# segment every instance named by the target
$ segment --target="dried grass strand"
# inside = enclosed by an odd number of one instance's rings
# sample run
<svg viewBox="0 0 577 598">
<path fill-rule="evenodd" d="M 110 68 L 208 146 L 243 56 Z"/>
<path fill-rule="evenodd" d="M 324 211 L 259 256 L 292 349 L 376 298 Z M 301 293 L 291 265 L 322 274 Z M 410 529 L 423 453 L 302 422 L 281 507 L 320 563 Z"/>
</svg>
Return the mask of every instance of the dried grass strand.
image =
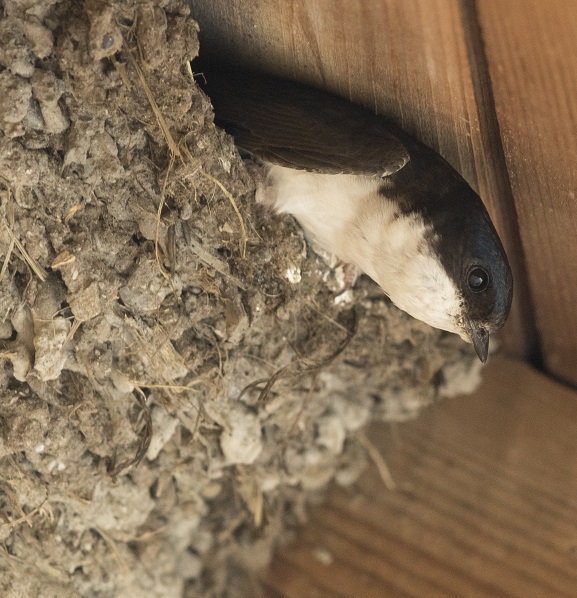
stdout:
<svg viewBox="0 0 577 598">
<path fill-rule="evenodd" d="M 174 164 L 175 157 L 172 154 L 171 157 L 164 181 L 156 216 L 155 235 L 155 255 L 158 267 L 161 273 L 165 279 L 170 280 L 170 275 L 163 267 L 159 249 L 159 240 L 161 217 L 162 211 L 165 205 L 166 191 L 169 176 Z"/>
<path fill-rule="evenodd" d="M 149 448 L 152 437 L 153 431 L 151 413 L 146 401 L 146 397 L 144 393 L 140 388 L 135 386 L 136 394 L 133 395 L 136 399 L 141 407 L 145 420 L 144 430 L 141 432 L 139 441 L 135 455 L 116 464 L 116 456 L 114 455 L 108 465 L 107 472 L 113 479 L 120 473 L 132 465 L 138 465 L 145 455 Z"/>
<path fill-rule="evenodd" d="M 199 165 L 197 165 L 197 169 L 200 174 L 209 180 L 218 187 L 229 201 L 234 210 L 240 225 L 242 234 L 242 256 L 245 257 L 248 238 L 247 236 L 245 223 L 241 213 L 232 194 L 228 190 L 218 179 L 207 172 Z M 183 151 L 186 155 L 190 163 L 194 166 L 197 161 L 195 160 L 187 146 L 183 144 Z"/>
<path fill-rule="evenodd" d="M 396 491 L 397 486 L 392 476 L 385 460 L 378 449 L 375 446 L 367 437 L 363 432 L 359 436 L 359 440 L 369 456 L 377 468 L 379 475 L 387 489 L 390 491 Z"/>
<path fill-rule="evenodd" d="M 43 501 L 37 506 L 28 513 L 24 514 L 20 517 L 18 519 L 0 524 L 0 528 L 8 526 L 10 527 L 14 527 L 24 522 L 28 523 L 29 527 L 33 527 L 31 522 L 31 518 L 43 508 L 49 497 L 49 491 L 48 486 L 45 486 L 45 496 Z M 17 504 L 19 510 L 23 513 L 23 511 L 18 502 Z M 3 490 L 6 491 L 6 489 Z"/>
<path fill-rule="evenodd" d="M 29 266 L 39 279 L 44 283 L 47 279 L 47 274 L 46 272 L 27 251 L 22 244 L 17 238 L 14 233 L 6 222 L 3 222 L 9 234 L 11 239 L 21 254 L 24 260 Z"/>
<path fill-rule="evenodd" d="M 204 262 L 222 275 L 227 280 L 233 283 L 242 290 L 248 290 L 246 284 L 234 275 L 230 273 L 226 264 L 203 248 L 202 245 L 191 236 L 189 240 L 189 244 L 196 255 Z"/>
<path fill-rule="evenodd" d="M 181 152 L 171 133 L 167 123 L 155 99 L 149 86 L 143 71 L 138 62 L 133 56 L 131 50 L 126 53 L 130 62 L 137 74 L 140 83 L 145 93 L 165 139 L 171 152 L 174 156 L 182 158 Z"/>
<path fill-rule="evenodd" d="M 172 155 L 172 160 L 176 157 L 183 159 L 182 153 L 174 138 L 149 86 L 143 71 L 138 62 L 134 57 L 130 50 L 127 54 L 130 62 L 137 74 L 140 83 L 145 93 Z M 216 185 L 230 202 L 237 217 L 242 231 L 242 257 L 246 257 L 247 235 L 244 220 L 233 196 L 219 180 L 198 166 L 199 173 Z M 183 144 L 183 150 L 190 163 L 194 165 L 195 161 L 189 149 Z M 125 81 L 126 86 L 130 89 L 129 81 Z M 119 72 L 124 81 L 121 70 Z M 163 202 L 161 202 L 160 211 Z"/>
<path fill-rule="evenodd" d="M 46 281 L 47 277 L 47 273 L 30 255 L 18 239 L 13 231 L 14 223 L 14 217 L 12 201 L 13 193 L 9 181 L 4 177 L 0 175 L 0 179 L 6 187 L 8 195 L 8 209 L 10 213 L 10 222 L 4 221 L 4 224 L 10 237 L 10 242 L 4 263 L 0 272 L 0 281 L 6 272 L 10 260 L 15 247 L 19 250 L 24 260 L 41 281 Z"/>
</svg>

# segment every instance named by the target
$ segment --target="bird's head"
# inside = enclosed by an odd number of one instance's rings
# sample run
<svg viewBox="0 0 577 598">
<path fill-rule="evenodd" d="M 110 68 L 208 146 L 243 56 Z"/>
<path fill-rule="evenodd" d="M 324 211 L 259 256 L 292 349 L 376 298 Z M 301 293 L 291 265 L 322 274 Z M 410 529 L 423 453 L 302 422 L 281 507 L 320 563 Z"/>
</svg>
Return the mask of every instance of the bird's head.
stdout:
<svg viewBox="0 0 577 598">
<path fill-rule="evenodd" d="M 458 332 L 462 338 L 472 343 L 481 361 L 485 362 L 488 354 L 489 334 L 500 330 L 506 321 L 511 307 L 513 287 L 513 278 L 506 254 L 498 235 L 480 198 L 468 185 L 464 184 L 453 189 L 447 201 L 453 204 L 453 208 L 440 215 L 431 215 L 431 220 L 438 235 L 437 245 L 437 255 L 447 274 L 454 283 L 462 299 L 462 307 L 457 319 Z"/>
<path fill-rule="evenodd" d="M 481 200 L 463 180 L 462 183 L 446 191 L 437 202 L 409 202 L 411 209 L 405 211 L 389 228 L 374 262 L 373 277 L 397 306 L 416 318 L 434 327 L 455 333 L 474 345 L 477 354 L 483 363 L 487 360 L 489 335 L 502 328 L 510 310 L 513 284 L 512 275 L 504 249 Z M 391 271 L 390 264 L 395 264 L 395 270 Z"/>
</svg>

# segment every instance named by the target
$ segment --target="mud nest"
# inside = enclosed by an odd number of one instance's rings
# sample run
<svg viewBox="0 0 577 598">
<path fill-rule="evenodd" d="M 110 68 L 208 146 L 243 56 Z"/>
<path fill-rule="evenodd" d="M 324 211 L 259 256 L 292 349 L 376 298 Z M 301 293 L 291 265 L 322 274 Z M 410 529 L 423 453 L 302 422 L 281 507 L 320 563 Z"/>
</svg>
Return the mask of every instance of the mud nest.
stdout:
<svg viewBox="0 0 577 598">
<path fill-rule="evenodd" d="M 0 8 L 0 331 L 0 596 L 192 597 L 255 594 L 250 572 L 265 565 L 276 542 L 304 517 L 306 501 L 320 494 L 330 481 L 351 485 L 367 462 L 359 431 L 371 420 L 397 420 L 411 417 L 435 398 L 474 388 L 479 372 L 472 350 L 455 337 L 432 329 L 395 309 L 372 281 L 362 278 L 353 290 L 343 290 L 343 270 L 309 250 L 300 229 L 290 217 L 275 217 L 254 203 L 254 186 L 230 138 L 214 126 L 210 101 L 197 89 L 190 61 L 198 53 L 197 28 L 185 3 L 174 0 L 123 0 L 108 4 L 95 0 L 3 0 Z"/>
</svg>

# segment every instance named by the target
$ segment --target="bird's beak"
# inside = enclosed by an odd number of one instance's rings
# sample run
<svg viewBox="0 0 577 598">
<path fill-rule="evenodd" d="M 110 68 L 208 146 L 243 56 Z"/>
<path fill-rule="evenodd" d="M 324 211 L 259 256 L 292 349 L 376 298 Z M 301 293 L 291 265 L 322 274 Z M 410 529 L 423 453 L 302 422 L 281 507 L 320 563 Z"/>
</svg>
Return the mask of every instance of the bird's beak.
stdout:
<svg viewBox="0 0 577 598">
<path fill-rule="evenodd" d="M 489 341 L 489 333 L 483 328 L 474 325 L 470 320 L 466 320 L 465 327 L 471 343 L 472 343 L 479 358 L 482 363 L 486 363 L 488 355 Z"/>
</svg>

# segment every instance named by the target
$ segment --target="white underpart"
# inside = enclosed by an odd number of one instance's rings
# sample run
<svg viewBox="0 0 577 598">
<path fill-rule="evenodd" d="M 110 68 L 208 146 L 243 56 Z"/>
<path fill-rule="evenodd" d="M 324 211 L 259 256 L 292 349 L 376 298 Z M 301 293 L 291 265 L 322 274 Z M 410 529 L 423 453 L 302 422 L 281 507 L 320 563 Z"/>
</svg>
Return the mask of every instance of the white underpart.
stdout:
<svg viewBox="0 0 577 598">
<path fill-rule="evenodd" d="M 396 205 L 377 192 L 383 181 L 376 178 L 360 176 L 315 174 L 270 164 L 263 184 L 257 194 L 257 200 L 267 204 L 279 213 L 290 213 L 298 220 L 310 239 L 345 261 L 355 264 L 378 283 L 396 305 L 414 317 L 435 327 L 465 336 L 460 323 L 462 308 L 462 299 L 457 289 L 432 251 L 428 242 L 433 234 L 418 214 L 402 215 Z"/>
</svg>

